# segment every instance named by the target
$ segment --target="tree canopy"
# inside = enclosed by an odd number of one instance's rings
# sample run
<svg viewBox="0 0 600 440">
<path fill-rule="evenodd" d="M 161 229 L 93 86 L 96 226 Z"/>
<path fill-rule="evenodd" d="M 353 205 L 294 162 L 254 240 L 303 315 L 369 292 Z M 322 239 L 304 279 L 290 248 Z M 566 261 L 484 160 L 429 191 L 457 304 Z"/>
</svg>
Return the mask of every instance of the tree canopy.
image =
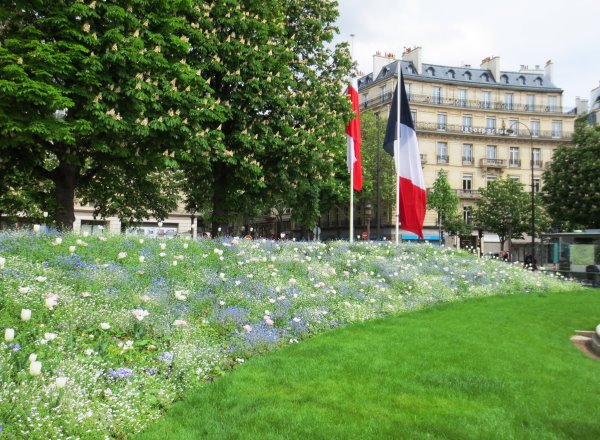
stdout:
<svg viewBox="0 0 600 440">
<path fill-rule="evenodd" d="M 600 125 L 589 126 L 578 120 L 573 138 L 574 146 L 560 146 L 555 152 L 549 168 L 544 174 L 543 196 L 547 210 L 555 226 L 568 229 L 583 228 L 600 228 Z"/>
<path fill-rule="evenodd" d="M 513 179 L 508 178 L 491 181 L 486 188 L 480 188 L 480 197 L 476 202 L 476 209 L 474 213 L 475 222 L 479 228 L 495 233 L 500 237 L 501 249 L 504 249 L 504 244 L 507 239 L 522 238 L 524 233 L 530 231 L 531 209 L 529 196 L 523 189 L 523 184 Z"/>
<path fill-rule="evenodd" d="M 73 197 L 94 204 L 98 216 L 116 215 L 126 222 L 153 216 L 164 218 L 184 193 L 189 208 L 206 209 L 217 222 L 235 213 L 252 213 L 280 196 L 293 208 L 302 206 L 302 223 L 314 223 L 320 212 L 319 203 L 327 190 L 335 187 L 336 158 L 343 157 L 343 126 L 350 110 L 340 82 L 349 73 L 351 63 L 346 46 L 331 46 L 337 14 L 336 2 L 284 0 L 257 0 L 249 3 L 238 0 L 142 0 L 35 2 L 16 0 L 4 3 L 0 13 L 0 172 L 7 173 L 16 167 L 34 182 L 49 181 L 54 189 L 57 225 L 67 227 L 73 225 Z"/>
</svg>

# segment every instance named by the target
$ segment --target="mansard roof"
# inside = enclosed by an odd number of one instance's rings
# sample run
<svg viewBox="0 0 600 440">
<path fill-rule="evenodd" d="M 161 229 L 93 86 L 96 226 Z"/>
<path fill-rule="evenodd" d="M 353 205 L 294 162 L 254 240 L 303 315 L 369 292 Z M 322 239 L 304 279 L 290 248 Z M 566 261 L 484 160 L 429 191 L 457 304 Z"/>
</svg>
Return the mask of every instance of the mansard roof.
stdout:
<svg viewBox="0 0 600 440">
<path fill-rule="evenodd" d="M 501 71 L 499 77 L 495 79 L 491 70 L 466 66 L 458 67 L 422 63 L 422 73 L 417 72 L 412 62 L 395 60 L 382 68 L 374 80 L 373 72 L 358 79 L 359 90 L 372 84 L 387 80 L 391 77 L 396 77 L 398 61 L 405 79 L 410 79 L 435 82 L 452 83 L 465 86 L 496 87 L 515 89 L 561 92 L 562 90 L 547 79 L 543 72 L 517 72 Z"/>
</svg>

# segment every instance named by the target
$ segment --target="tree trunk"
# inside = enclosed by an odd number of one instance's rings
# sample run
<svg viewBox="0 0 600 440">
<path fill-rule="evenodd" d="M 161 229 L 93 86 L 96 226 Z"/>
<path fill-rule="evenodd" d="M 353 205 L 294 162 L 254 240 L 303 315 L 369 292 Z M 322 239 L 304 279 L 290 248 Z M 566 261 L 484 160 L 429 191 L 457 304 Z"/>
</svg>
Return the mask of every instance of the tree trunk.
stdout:
<svg viewBox="0 0 600 440">
<path fill-rule="evenodd" d="M 213 173 L 214 180 L 213 185 L 213 192 L 212 203 L 213 207 L 212 212 L 212 220 L 211 233 L 213 237 L 227 233 L 227 225 L 226 221 L 228 213 L 226 207 L 225 191 L 226 183 L 226 171 L 223 164 L 216 164 Z"/>
<path fill-rule="evenodd" d="M 74 210 L 74 196 L 77 179 L 79 174 L 79 170 L 77 166 L 68 165 L 64 164 L 60 164 L 53 172 L 53 179 L 55 186 L 54 194 L 57 207 L 55 215 L 56 226 L 58 230 L 72 230 L 75 219 Z"/>
</svg>

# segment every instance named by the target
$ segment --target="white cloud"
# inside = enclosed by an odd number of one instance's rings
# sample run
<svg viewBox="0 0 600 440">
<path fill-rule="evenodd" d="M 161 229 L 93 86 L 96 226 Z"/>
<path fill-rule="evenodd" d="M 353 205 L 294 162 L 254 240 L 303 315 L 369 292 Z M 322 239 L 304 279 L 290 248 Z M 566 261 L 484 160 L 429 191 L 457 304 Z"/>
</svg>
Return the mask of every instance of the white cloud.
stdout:
<svg viewBox="0 0 600 440">
<path fill-rule="evenodd" d="M 339 0 L 340 17 L 338 23 L 340 40 L 351 41 L 350 34 L 354 34 L 354 56 L 363 72 L 372 72 L 372 56 L 377 51 L 394 53 L 400 57 L 404 47 L 421 46 L 423 50 L 423 61 L 427 63 L 450 65 L 470 64 L 477 67 L 486 56 L 500 56 L 502 70 L 517 71 L 521 65 L 542 66 L 550 59 L 554 62 L 554 84 L 564 90 L 564 107 L 575 107 L 575 96 L 589 98 L 590 90 L 598 86 L 600 78 L 600 27 L 597 22 L 600 15 L 600 3 L 596 0 L 576 0 L 569 2 L 554 0 L 506 0 L 497 3 L 456 0 L 452 2 L 441 0 Z"/>
</svg>

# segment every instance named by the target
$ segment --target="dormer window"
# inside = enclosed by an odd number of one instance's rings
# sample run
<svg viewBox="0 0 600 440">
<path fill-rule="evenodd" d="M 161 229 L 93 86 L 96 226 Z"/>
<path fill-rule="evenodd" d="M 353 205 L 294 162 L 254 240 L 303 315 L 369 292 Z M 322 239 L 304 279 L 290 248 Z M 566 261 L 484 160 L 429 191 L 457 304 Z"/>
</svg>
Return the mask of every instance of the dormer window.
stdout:
<svg viewBox="0 0 600 440">
<path fill-rule="evenodd" d="M 470 80 L 471 80 L 472 76 L 471 72 L 470 71 L 466 71 L 463 75 L 464 75 L 465 79 Z"/>
<path fill-rule="evenodd" d="M 447 76 L 450 78 L 454 79 L 455 77 L 455 71 L 451 69 L 447 71 Z"/>
<path fill-rule="evenodd" d="M 522 75 L 520 76 L 519 76 L 517 80 L 519 84 L 524 85 L 525 85 L 526 81 L 525 77 Z"/>
<path fill-rule="evenodd" d="M 429 67 L 428 69 L 427 67 L 426 73 L 431 76 L 435 76 L 435 69 L 433 67 Z"/>
<path fill-rule="evenodd" d="M 509 83 L 509 79 L 507 75 L 503 74 L 500 78 L 500 82 L 504 84 L 508 84 Z"/>
<path fill-rule="evenodd" d="M 541 77 L 536 77 L 534 81 L 534 84 L 540 86 L 543 84 L 543 81 Z"/>
<path fill-rule="evenodd" d="M 484 73 L 481 75 L 481 79 L 485 82 L 489 82 L 489 75 L 486 73 Z"/>
</svg>

